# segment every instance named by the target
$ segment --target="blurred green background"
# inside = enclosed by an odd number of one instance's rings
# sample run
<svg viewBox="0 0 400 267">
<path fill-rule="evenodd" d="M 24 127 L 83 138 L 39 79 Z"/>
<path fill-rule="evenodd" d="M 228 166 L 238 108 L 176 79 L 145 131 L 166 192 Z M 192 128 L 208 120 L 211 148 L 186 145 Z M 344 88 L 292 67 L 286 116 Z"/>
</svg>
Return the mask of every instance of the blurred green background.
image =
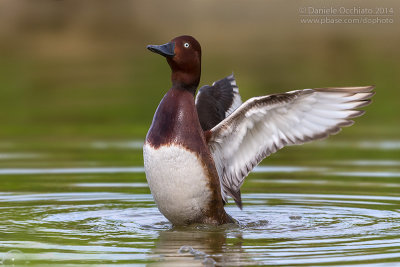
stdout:
<svg viewBox="0 0 400 267">
<path fill-rule="evenodd" d="M 338 0 L 327 1 L 281 0 L 181 0 L 0 0 L 0 264 L 7 264 L 16 254 L 39 266 L 59 264 L 145 264 L 155 260 L 174 260 L 180 247 L 188 245 L 213 256 L 219 263 L 235 265 L 316 265 L 383 264 L 399 262 L 399 224 L 400 72 L 400 0 Z M 356 124 L 326 141 L 288 148 L 267 158 L 263 167 L 250 174 L 242 188 L 245 210 L 239 211 L 231 200 L 227 211 L 245 227 L 210 230 L 201 227 L 174 231 L 157 210 L 147 186 L 143 169 L 142 144 L 159 102 L 170 87 L 170 69 L 164 58 L 147 51 L 146 44 L 163 44 L 182 33 L 192 35 L 201 42 L 203 53 L 201 84 L 209 84 L 234 72 L 243 100 L 255 96 L 313 87 L 376 85 L 376 94 L 365 115 L 356 119 Z M 390 18 L 394 23 L 324 24 L 301 24 L 303 18 L 318 18 L 301 13 L 306 7 L 325 8 L 342 6 L 349 8 L 392 8 L 394 13 L 379 18 Z M 179 259 L 194 259 L 179 254 Z"/>
<path fill-rule="evenodd" d="M 105 0 L 88 1 L 38 0 L 1 0 L 0 8 L 0 139 L 18 141 L 28 140 L 54 142 L 61 140 L 76 140 L 143 139 L 149 126 L 158 103 L 170 86 L 170 70 L 164 59 L 147 51 L 146 44 L 162 44 L 176 36 L 184 34 L 193 35 L 202 44 L 203 54 L 201 84 L 208 84 L 234 72 L 244 100 L 254 96 L 297 89 L 330 86 L 351 86 L 375 84 L 377 93 L 371 106 L 367 107 L 367 114 L 358 119 L 356 125 L 344 131 L 339 138 L 394 139 L 400 137 L 400 51 L 400 1 L 268 1 L 264 0 L 200 1 L 196 0 L 182 1 L 141 0 L 137 1 Z M 387 7 L 394 9 L 393 24 L 301 24 L 299 9 L 306 6 L 325 7 L 340 6 Z"/>
</svg>

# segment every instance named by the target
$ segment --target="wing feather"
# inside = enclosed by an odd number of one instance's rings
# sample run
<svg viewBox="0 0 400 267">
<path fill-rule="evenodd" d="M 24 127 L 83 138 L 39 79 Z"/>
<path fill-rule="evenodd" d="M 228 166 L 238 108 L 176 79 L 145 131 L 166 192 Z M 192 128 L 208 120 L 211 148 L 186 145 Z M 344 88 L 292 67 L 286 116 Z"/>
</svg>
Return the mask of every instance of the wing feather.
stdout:
<svg viewBox="0 0 400 267">
<path fill-rule="evenodd" d="M 210 130 L 209 147 L 215 162 L 222 186 L 222 195 L 227 202 L 227 196 L 231 196 L 239 207 L 242 207 L 240 192 L 240 188 L 249 172 L 266 157 L 287 145 L 295 145 L 327 137 L 340 131 L 342 127 L 349 126 L 354 123 L 353 118 L 363 115 L 364 111 L 356 110 L 371 103 L 370 99 L 374 94 L 374 86 L 366 86 L 364 87 L 345 87 L 308 89 L 291 91 L 286 93 L 251 98 L 234 111 L 222 121 Z"/>
<path fill-rule="evenodd" d="M 204 131 L 208 130 L 212 128 L 232 113 L 236 109 L 242 104 L 241 98 L 239 92 L 239 90 L 234 77 L 232 74 L 224 78 L 215 82 L 210 86 L 206 85 L 200 88 L 196 97 L 195 101 L 200 123 Z"/>
</svg>

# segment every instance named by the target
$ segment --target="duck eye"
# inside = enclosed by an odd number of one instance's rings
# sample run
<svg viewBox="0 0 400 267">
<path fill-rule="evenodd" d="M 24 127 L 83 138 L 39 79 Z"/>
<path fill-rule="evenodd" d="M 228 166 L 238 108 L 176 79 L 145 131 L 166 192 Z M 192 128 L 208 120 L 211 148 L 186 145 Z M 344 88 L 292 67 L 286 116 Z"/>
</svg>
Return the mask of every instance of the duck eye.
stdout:
<svg viewBox="0 0 400 267">
<path fill-rule="evenodd" d="M 187 48 L 191 45 L 188 43 L 184 43 L 184 47 Z"/>
</svg>

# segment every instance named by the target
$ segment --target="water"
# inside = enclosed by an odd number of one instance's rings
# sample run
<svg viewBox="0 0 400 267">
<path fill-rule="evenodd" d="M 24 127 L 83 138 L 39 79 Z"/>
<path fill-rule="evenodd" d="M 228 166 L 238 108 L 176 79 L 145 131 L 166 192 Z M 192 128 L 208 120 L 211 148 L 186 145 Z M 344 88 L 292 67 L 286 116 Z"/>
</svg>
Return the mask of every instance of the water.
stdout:
<svg viewBox="0 0 400 267">
<path fill-rule="evenodd" d="M 153 201 L 146 183 L 141 160 L 141 141 L 115 141 L 77 142 L 42 145 L 39 150 L 37 144 L 0 143 L 0 265 L 12 266 L 21 265 L 92 265 L 139 266 L 148 264 L 152 266 L 234 266 L 243 265 L 304 266 L 348 265 L 395 266 L 400 264 L 400 152 L 397 140 L 370 141 L 326 141 L 304 146 L 287 148 L 265 161 L 247 179 L 243 188 L 244 208 L 242 212 L 230 202 L 227 212 L 239 221 L 239 225 L 173 227 L 158 211 Z"/>
</svg>

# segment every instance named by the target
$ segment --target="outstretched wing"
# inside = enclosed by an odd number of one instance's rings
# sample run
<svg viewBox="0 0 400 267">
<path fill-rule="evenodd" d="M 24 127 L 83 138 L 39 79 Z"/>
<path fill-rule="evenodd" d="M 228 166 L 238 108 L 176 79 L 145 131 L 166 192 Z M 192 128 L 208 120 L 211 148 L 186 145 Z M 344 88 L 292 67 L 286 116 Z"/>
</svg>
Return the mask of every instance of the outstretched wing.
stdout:
<svg viewBox="0 0 400 267">
<path fill-rule="evenodd" d="M 215 82 L 210 86 L 206 85 L 200 88 L 195 101 L 198 114 L 201 126 L 204 131 L 209 130 L 212 128 L 228 116 L 236 109 L 242 104 L 238 88 L 235 80 L 233 74 Z"/>
<path fill-rule="evenodd" d="M 222 186 L 222 194 L 227 202 L 226 195 L 232 196 L 238 206 L 242 208 L 240 189 L 245 177 L 264 158 L 287 145 L 301 144 L 310 141 L 323 138 L 337 133 L 345 126 L 349 126 L 354 123 L 351 118 L 361 116 L 364 112 L 355 109 L 368 105 L 373 94 L 374 85 L 364 87 L 323 88 L 298 90 L 285 93 L 252 98 L 247 101 L 211 130 L 208 136 L 208 144 L 215 162 Z"/>
</svg>

